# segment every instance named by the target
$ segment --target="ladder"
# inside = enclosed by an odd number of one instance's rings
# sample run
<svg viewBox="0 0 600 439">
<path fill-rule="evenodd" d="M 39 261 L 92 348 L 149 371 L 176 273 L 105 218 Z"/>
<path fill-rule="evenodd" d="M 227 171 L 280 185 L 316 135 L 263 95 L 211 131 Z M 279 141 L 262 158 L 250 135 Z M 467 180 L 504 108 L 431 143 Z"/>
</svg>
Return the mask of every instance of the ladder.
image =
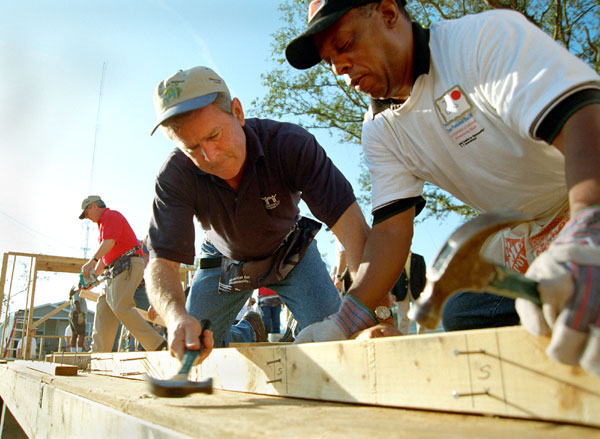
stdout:
<svg viewBox="0 0 600 439">
<path fill-rule="evenodd" d="M 13 351 L 12 342 L 16 332 L 20 333 L 22 339 L 23 338 L 24 330 L 24 310 L 18 310 L 15 314 L 12 327 L 7 341 L 5 347 L 2 357 L 6 358 L 9 351 Z"/>
</svg>

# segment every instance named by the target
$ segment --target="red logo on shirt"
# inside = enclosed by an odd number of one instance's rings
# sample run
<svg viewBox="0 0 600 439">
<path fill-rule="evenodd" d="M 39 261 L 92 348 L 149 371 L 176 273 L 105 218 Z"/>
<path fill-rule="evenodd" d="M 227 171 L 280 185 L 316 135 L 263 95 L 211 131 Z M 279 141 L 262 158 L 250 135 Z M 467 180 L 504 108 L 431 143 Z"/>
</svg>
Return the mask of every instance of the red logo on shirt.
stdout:
<svg viewBox="0 0 600 439">
<path fill-rule="evenodd" d="M 314 0 L 309 4 L 308 11 L 308 22 L 310 22 L 314 17 L 322 8 L 324 5 L 324 0 Z"/>
<path fill-rule="evenodd" d="M 530 244 L 534 258 L 536 257 L 547 249 L 556 236 L 557 236 L 569 219 L 568 213 L 559 215 L 555 218 L 538 233 L 530 238 Z"/>
<path fill-rule="evenodd" d="M 527 260 L 525 242 L 524 238 L 512 239 L 514 238 L 505 238 L 504 252 L 505 266 L 521 273 L 525 273 L 527 270 L 529 265 Z"/>
</svg>

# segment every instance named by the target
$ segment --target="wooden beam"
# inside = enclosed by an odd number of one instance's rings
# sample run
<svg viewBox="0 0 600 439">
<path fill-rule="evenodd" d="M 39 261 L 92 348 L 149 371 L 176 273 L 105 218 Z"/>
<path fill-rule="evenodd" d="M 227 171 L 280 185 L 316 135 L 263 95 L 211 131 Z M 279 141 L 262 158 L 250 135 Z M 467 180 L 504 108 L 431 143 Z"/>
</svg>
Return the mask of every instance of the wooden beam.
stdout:
<svg viewBox="0 0 600 439">
<path fill-rule="evenodd" d="M 136 307 L 135 309 L 146 321 L 157 324 L 163 327 L 166 327 L 166 324 L 160 315 L 157 314 L 156 318 L 154 319 L 150 319 L 150 318 L 147 311 Z"/>
<path fill-rule="evenodd" d="M 38 271 L 47 271 L 71 273 L 79 273 L 82 265 L 86 263 L 87 259 L 82 258 L 66 257 L 31 253 L 13 252 L 6 253 L 4 254 L 18 257 L 24 257 L 35 258 L 38 262 Z"/>
<path fill-rule="evenodd" d="M 273 436 L 288 439 L 303 439 L 426 438 L 474 438 L 499 439 L 513 438 L 526 439 L 598 439 L 599 429 L 589 427 L 493 417 L 431 412 L 295 399 L 216 390 L 212 395 L 197 394 L 177 399 L 156 398 L 149 394 L 144 382 L 140 381 L 81 373 L 78 377 L 51 377 L 15 364 L 0 366 L 0 395 L 28 436 L 33 438 L 60 437 L 72 438 L 91 437 L 111 438 L 115 437 L 152 438 L 200 437 L 223 439 L 241 436 L 253 439 Z"/>
<path fill-rule="evenodd" d="M 19 364 L 29 368 L 37 371 L 46 373 L 57 376 L 77 376 L 77 366 L 71 365 L 65 365 L 53 363 L 49 363 L 40 361 L 33 361 L 15 360 L 15 364 Z"/>
<path fill-rule="evenodd" d="M 564 365 L 551 361 L 544 352 L 548 340 L 531 336 L 521 327 L 504 328 L 372 339 L 364 341 L 351 341 L 260 347 L 215 349 L 206 361 L 192 370 L 192 378 L 213 377 L 215 388 L 263 394 L 443 411 L 494 415 L 600 426 L 600 380 L 577 367 Z M 136 362 L 144 353 L 92 354 L 91 369 L 109 373 L 115 369 L 118 375 L 140 376 L 152 369 L 159 378 L 169 377 L 177 371 L 179 365 L 170 361 L 169 352 L 149 352 Z"/>
<path fill-rule="evenodd" d="M 32 329 L 35 329 L 47 320 L 55 315 L 61 311 L 68 306 L 69 306 L 70 302 L 71 301 L 66 301 L 55 309 L 47 314 L 42 318 L 36 321 L 32 324 Z"/>
<path fill-rule="evenodd" d="M 8 263 L 8 254 L 4 252 L 3 256 L 1 269 L 0 274 L 0 316 L 2 315 L 4 300 L 4 289 L 6 281 L 6 275 Z M 6 311 L 8 316 L 8 308 Z M 7 309 L 8 307 L 8 300 L 7 302 Z"/>
<path fill-rule="evenodd" d="M 157 315 L 157 318 L 153 320 L 148 317 L 148 312 L 136 307 L 135 309 L 147 322 L 155 323 L 161 326 L 166 327 L 166 323 L 164 321 L 161 317 Z M 96 302 L 98 301 L 100 294 L 90 290 L 81 290 L 80 297 Z"/>
<path fill-rule="evenodd" d="M 131 390 L 127 383 L 119 382 L 106 383 L 102 381 L 68 377 L 55 377 L 51 380 L 33 370 L 28 371 L 18 364 L 7 366 L 0 367 L 0 394 L 3 400 L 28 437 L 35 438 L 61 437 L 70 438 L 98 437 L 109 438 L 117 437 L 174 439 L 193 436 L 182 434 L 170 428 L 156 424 L 150 416 L 145 419 L 128 414 L 129 408 L 121 406 L 127 395 L 118 388 Z M 153 414 L 156 420 L 162 417 L 156 409 Z M 135 404 L 134 397 L 131 402 Z"/>
</svg>

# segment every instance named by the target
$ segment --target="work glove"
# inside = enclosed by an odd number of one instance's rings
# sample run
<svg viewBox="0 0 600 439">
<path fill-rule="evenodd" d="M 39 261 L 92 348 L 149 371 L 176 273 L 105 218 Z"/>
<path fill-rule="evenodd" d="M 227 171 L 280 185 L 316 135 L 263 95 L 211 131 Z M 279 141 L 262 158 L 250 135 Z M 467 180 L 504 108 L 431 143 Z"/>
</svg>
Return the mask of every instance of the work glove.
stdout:
<svg viewBox="0 0 600 439">
<path fill-rule="evenodd" d="M 552 334 L 551 341 L 546 351 L 549 357 L 566 364 L 579 365 L 590 373 L 600 377 L 600 206 L 580 210 L 567 224 L 547 250 L 534 260 L 527 272 L 526 276 L 539 282 L 538 290 L 542 304 L 541 308 L 529 301 L 522 299 L 516 299 L 516 308 L 523 325 L 530 333 L 539 336 Z"/>
<path fill-rule="evenodd" d="M 295 344 L 301 343 L 330 341 L 337 340 L 346 340 L 353 334 L 361 330 L 368 328 L 377 324 L 378 320 L 373 311 L 366 307 L 352 295 L 347 294 L 342 301 L 339 311 L 320 322 L 314 323 L 301 330 L 295 340 Z"/>
</svg>

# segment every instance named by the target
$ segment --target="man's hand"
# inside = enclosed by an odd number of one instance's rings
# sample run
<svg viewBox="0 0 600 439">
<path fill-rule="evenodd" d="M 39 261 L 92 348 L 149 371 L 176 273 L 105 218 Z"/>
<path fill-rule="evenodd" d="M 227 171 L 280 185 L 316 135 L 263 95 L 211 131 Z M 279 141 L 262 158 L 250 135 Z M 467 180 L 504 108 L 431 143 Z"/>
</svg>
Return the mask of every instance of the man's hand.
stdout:
<svg viewBox="0 0 600 439">
<path fill-rule="evenodd" d="M 150 305 L 147 310 L 148 315 L 147 313 L 149 319 L 152 321 L 156 320 L 156 319 L 158 315 L 155 309 L 152 305 Z"/>
<path fill-rule="evenodd" d="M 551 358 L 566 364 L 580 365 L 590 373 L 600 376 L 600 206 L 581 210 L 570 220 L 548 249 L 535 259 L 527 272 L 527 276 L 538 281 L 540 297 L 543 304 L 541 309 L 529 301 L 517 298 L 516 307 L 524 327 L 534 335 L 553 335 L 547 353 Z"/>
<path fill-rule="evenodd" d="M 351 338 L 357 340 L 365 340 L 375 338 L 387 337 L 394 336 L 400 336 L 404 335 L 392 324 L 386 323 L 379 323 L 378 325 L 371 327 L 354 334 Z"/>
<path fill-rule="evenodd" d="M 341 291 L 342 287 L 342 279 L 337 277 L 334 280 L 334 284 L 335 286 L 338 291 Z"/>
<path fill-rule="evenodd" d="M 81 271 L 86 279 L 90 277 L 90 272 L 95 268 L 95 264 L 96 264 L 94 260 L 89 260 L 87 263 L 82 266 Z"/>
<path fill-rule="evenodd" d="M 378 320 L 373 312 L 362 304 L 353 295 L 346 295 L 343 300 L 338 312 L 328 317 L 324 320 L 310 325 L 302 330 L 295 339 L 295 343 L 317 342 L 349 339 L 352 334 L 377 324 Z"/>
<path fill-rule="evenodd" d="M 198 350 L 200 347 L 200 341 L 199 337 L 201 332 L 201 326 L 197 319 L 186 313 L 182 313 L 175 318 L 171 318 L 168 322 L 168 336 L 169 348 L 171 355 L 177 358 L 181 361 L 186 349 L 191 350 Z M 213 332 L 209 330 L 204 330 L 202 340 L 203 352 L 195 363 L 200 363 L 209 356 L 214 346 Z"/>
</svg>

